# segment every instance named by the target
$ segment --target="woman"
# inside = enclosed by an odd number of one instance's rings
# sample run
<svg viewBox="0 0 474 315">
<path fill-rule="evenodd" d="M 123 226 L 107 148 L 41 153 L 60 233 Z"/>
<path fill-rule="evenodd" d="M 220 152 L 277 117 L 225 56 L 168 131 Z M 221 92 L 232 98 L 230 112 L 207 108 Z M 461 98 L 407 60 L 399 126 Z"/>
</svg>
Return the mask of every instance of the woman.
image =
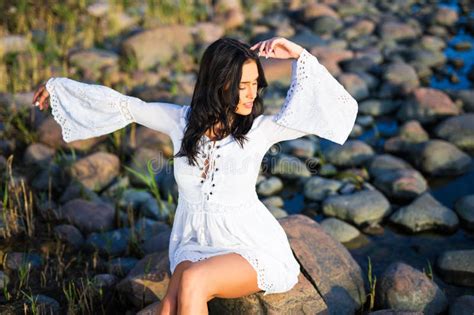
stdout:
<svg viewBox="0 0 474 315">
<path fill-rule="evenodd" d="M 171 277 L 167 292 L 159 307 L 159 314 L 207 314 L 207 302 L 215 297 L 236 298 L 262 291 L 266 294 L 289 291 L 298 281 L 300 267 L 293 254 L 283 228 L 258 198 L 255 187 L 262 159 L 270 147 L 275 143 L 314 134 L 343 145 L 352 130 L 357 113 L 357 102 L 317 59 L 302 47 L 284 38 L 276 37 L 250 46 L 237 40 L 226 38 L 219 39 L 208 47 L 204 53 L 190 107 L 160 102 L 146 103 L 137 98 L 123 95 L 105 86 L 85 84 L 65 78 L 52 78 L 35 93 L 33 101 L 42 110 L 47 108 L 49 98 L 54 118 L 62 127 L 65 142 L 94 137 L 112 132 L 134 122 L 167 134 L 171 137 L 176 154 L 174 161 L 174 175 L 178 185 L 179 197 L 170 239 L 169 254 Z M 263 115 L 262 89 L 267 85 L 259 58 L 293 59 L 291 85 L 279 114 Z"/>
</svg>

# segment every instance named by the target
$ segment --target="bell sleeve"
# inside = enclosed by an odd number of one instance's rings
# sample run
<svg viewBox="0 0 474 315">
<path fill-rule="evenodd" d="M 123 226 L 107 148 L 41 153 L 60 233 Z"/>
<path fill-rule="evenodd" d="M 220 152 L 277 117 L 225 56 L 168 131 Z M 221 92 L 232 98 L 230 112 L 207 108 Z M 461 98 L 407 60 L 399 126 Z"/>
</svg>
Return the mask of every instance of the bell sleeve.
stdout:
<svg viewBox="0 0 474 315">
<path fill-rule="evenodd" d="M 348 138 L 354 125 L 358 110 L 358 103 L 350 94 L 314 56 L 304 49 L 298 59 L 292 61 L 291 82 L 285 101 L 281 109 L 277 114 L 267 115 L 263 118 L 264 132 L 269 144 L 301 137 L 306 135 L 313 134 L 342 145 Z"/>
<path fill-rule="evenodd" d="M 156 102 L 144 102 L 138 98 L 124 95 L 106 86 L 82 83 L 65 77 L 53 77 L 47 81 L 46 88 L 50 96 L 50 103 L 53 117 L 61 127 L 64 141 L 68 143 L 72 141 L 97 137 L 120 129 L 133 122 L 164 133 L 172 138 L 178 130 L 179 117 L 182 106 L 168 103 Z"/>
</svg>

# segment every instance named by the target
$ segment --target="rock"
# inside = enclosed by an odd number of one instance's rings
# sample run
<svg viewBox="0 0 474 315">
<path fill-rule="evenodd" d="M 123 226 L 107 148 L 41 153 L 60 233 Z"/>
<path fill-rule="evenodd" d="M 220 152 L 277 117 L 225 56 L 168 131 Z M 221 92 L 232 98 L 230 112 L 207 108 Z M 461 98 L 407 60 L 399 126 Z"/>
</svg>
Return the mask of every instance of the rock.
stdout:
<svg viewBox="0 0 474 315">
<path fill-rule="evenodd" d="M 193 31 L 196 35 L 199 43 L 210 44 L 217 40 L 223 36 L 225 31 L 222 25 L 216 23 L 210 22 L 200 22 L 195 24 Z"/>
<path fill-rule="evenodd" d="M 463 104 L 463 109 L 467 112 L 474 112 L 474 90 L 470 89 L 467 89 L 463 90 L 449 90 L 448 93 L 453 97 L 457 99 L 460 99 Z"/>
<path fill-rule="evenodd" d="M 342 33 L 346 40 L 349 40 L 361 37 L 361 36 L 368 35 L 372 34 L 375 29 L 376 24 L 372 21 L 367 19 L 358 19 L 353 23 L 342 31 Z"/>
<path fill-rule="evenodd" d="M 452 232 L 458 227 L 459 222 L 458 218 L 454 212 L 437 201 L 429 192 L 425 192 L 410 204 L 397 210 L 396 212 L 391 215 L 389 220 L 393 223 L 400 225 L 412 232 L 418 232 L 430 230 Z"/>
<path fill-rule="evenodd" d="M 119 277 L 123 277 L 127 275 L 135 266 L 139 260 L 133 257 L 118 257 L 120 258 L 115 258 L 111 260 L 107 263 L 107 272 L 115 275 Z"/>
<path fill-rule="evenodd" d="M 102 201 L 98 194 L 91 190 L 85 187 L 80 183 L 75 181 L 71 181 L 61 196 L 59 202 L 62 203 L 66 203 L 74 199 L 81 199 L 97 203 L 101 203 Z"/>
<path fill-rule="evenodd" d="M 352 257 L 346 248 L 327 234 L 318 223 L 304 215 L 296 214 L 279 220 L 287 235 L 292 249 L 295 255 L 309 279 L 316 287 L 319 293 L 323 298 L 329 310 L 334 314 L 353 314 L 365 303 L 366 297 L 364 286 L 363 275 L 360 267 Z M 312 314 L 316 314 L 320 312 L 321 308 L 311 308 L 307 312 Z M 310 256 L 306 253 L 312 253 Z"/>
<path fill-rule="evenodd" d="M 24 303 L 30 306 L 32 313 L 42 314 L 46 314 L 57 315 L 61 314 L 61 308 L 59 302 L 52 298 L 48 296 L 40 294 L 32 295 L 31 298 L 26 298 Z M 34 303 L 34 307 L 31 305 Z"/>
<path fill-rule="evenodd" d="M 118 256 L 123 255 L 126 251 L 128 247 L 131 237 L 130 228 L 121 228 L 115 230 L 99 233 L 94 232 L 90 234 L 87 238 L 85 242 L 85 247 L 90 251 L 98 251 L 99 254 L 103 255 Z"/>
<path fill-rule="evenodd" d="M 142 247 L 143 252 L 146 254 L 150 254 L 156 252 L 164 251 L 164 250 L 168 249 L 171 231 L 172 230 L 167 230 L 169 231 L 164 231 L 157 234 L 146 240 L 145 241 Z"/>
<path fill-rule="evenodd" d="M 432 17 L 432 21 L 435 23 L 446 26 L 454 26 L 458 20 L 458 15 L 457 11 L 452 8 L 446 7 L 442 6 L 444 7 L 438 7 L 434 13 Z"/>
<path fill-rule="evenodd" d="M 186 46 L 193 44 L 191 30 L 189 27 L 182 25 L 171 25 L 169 26 L 162 26 L 141 32 L 126 39 L 122 44 L 122 48 L 126 56 L 136 61 L 138 69 L 143 70 L 149 69 L 159 64 L 165 64 L 171 61 L 175 54 L 184 52 Z M 160 49 L 156 49 L 156 43 L 160 43 Z M 179 37 L 175 35 L 179 33 Z"/>
<path fill-rule="evenodd" d="M 474 151 L 474 113 L 471 113 L 448 118 L 442 122 L 436 127 L 435 132 L 436 136 L 445 140 L 455 145 L 462 150 L 469 150 Z"/>
<path fill-rule="evenodd" d="M 116 288 L 119 292 L 125 296 L 137 307 L 150 304 L 157 301 L 161 301 L 164 297 L 171 277 L 170 271 L 169 260 L 167 251 L 155 253 L 146 256 L 137 263 L 127 276 L 126 278 L 119 282 Z"/>
<path fill-rule="evenodd" d="M 395 62 L 397 63 L 392 63 L 386 66 L 383 72 L 383 79 L 384 83 L 381 89 L 383 91 L 383 95 L 388 97 L 393 96 L 406 95 L 412 92 L 420 86 L 418 76 L 415 70 L 411 65 L 401 62 Z"/>
<path fill-rule="evenodd" d="M 271 176 L 271 177 L 263 181 L 258 185 L 257 189 L 257 193 L 262 196 L 269 196 L 273 195 L 277 193 L 283 189 L 283 183 L 280 178 L 279 178 L 275 176 Z"/>
<path fill-rule="evenodd" d="M 76 249 L 80 249 L 84 243 L 84 239 L 81 233 L 76 227 L 72 225 L 63 224 L 54 227 L 54 231 L 56 236 L 59 240 L 63 241 L 70 245 L 74 248 Z"/>
<path fill-rule="evenodd" d="M 375 116 L 379 116 L 389 114 L 393 112 L 399 106 L 398 102 L 392 100 L 386 99 L 369 99 L 359 103 L 359 110 L 361 114 L 363 114 Z"/>
<path fill-rule="evenodd" d="M 468 195 L 464 196 L 458 200 L 456 202 L 454 206 L 456 212 L 465 224 L 468 229 L 474 230 L 474 194 L 470 194 L 472 195 Z"/>
<path fill-rule="evenodd" d="M 279 175 L 286 178 L 291 178 L 310 177 L 311 173 L 303 162 L 297 158 L 289 155 L 283 154 L 279 154 L 276 159 L 275 163 L 271 168 L 271 174 L 275 175 Z"/>
<path fill-rule="evenodd" d="M 323 154 L 326 160 L 327 160 L 332 164 L 343 167 L 358 166 L 362 165 L 371 158 L 374 154 L 373 149 L 368 145 L 362 141 L 358 140 L 348 140 L 342 145 L 332 143 L 325 149 L 323 149 Z"/>
<path fill-rule="evenodd" d="M 10 281 L 8 275 L 7 275 L 2 271 L 0 271 L 0 289 L 3 290 L 7 288 L 8 284 Z"/>
<path fill-rule="evenodd" d="M 72 66 L 76 67 L 91 80 L 97 80 L 101 77 L 103 72 L 105 68 L 110 67 L 118 67 L 119 56 L 115 53 L 107 50 L 99 49 L 91 48 L 93 49 L 82 50 L 75 52 L 69 56 L 69 61 Z"/>
<path fill-rule="evenodd" d="M 120 162 L 119 158 L 113 154 L 102 152 L 97 152 L 83 158 L 74 163 L 71 167 L 70 172 L 71 177 L 79 182 L 89 189 L 94 191 L 98 191 L 102 189 L 106 186 L 119 174 Z"/>
<path fill-rule="evenodd" d="M 415 146 L 411 154 L 412 158 L 419 169 L 420 169 L 424 172 L 434 176 L 450 176 L 462 174 L 468 171 L 471 161 L 471 157 L 449 142 L 442 140 L 431 140 L 420 143 Z"/>
<path fill-rule="evenodd" d="M 320 222 L 322 228 L 336 240 L 342 243 L 349 242 L 360 236 L 359 230 L 351 225 L 341 220 L 334 218 L 327 218 Z"/>
<path fill-rule="evenodd" d="M 450 307 L 449 310 L 449 315 L 472 315 L 472 311 L 474 310 L 474 296 L 472 295 L 463 295 L 465 296 L 458 297 Z"/>
<path fill-rule="evenodd" d="M 296 139 L 287 141 L 283 141 L 280 145 L 282 146 L 282 153 L 288 153 L 297 157 L 304 158 L 312 158 L 315 154 L 318 149 L 318 143 L 309 139 L 300 138 Z"/>
<path fill-rule="evenodd" d="M 339 20 L 339 16 L 336 11 L 335 11 L 328 5 L 321 3 L 315 3 L 309 2 L 311 3 L 307 3 L 301 11 L 300 17 L 299 17 L 302 21 L 307 22 L 313 20 L 318 17 L 327 16 L 332 17 Z"/>
<path fill-rule="evenodd" d="M 374 157 L 369 166 L 369 173 L 374 178 L 373 182 L 376 187 L 389 197 L 399 199 L 410 200 L 427 190 L 428 186 L 426 181 L 423 176 L 406 162 L 394 156 L 388 154 L 385 154 Z"/>
<path fill-rule="evenodd" d="M 369 96 L 369 90 L 367 85 L 365 81 L 358 75 L 354 73 L 345 73 L 338 76 L 338 80 L 344 87 L 352 96 L 354 98 L 358 101 L 365 99 Z"/>
<path fill-rule="evenodd" d="M 321 201 L 327 198 L 328 196 L 337 194 L 337 191 L 342 187 L 342 182 L 317 176 L 313 176 L 306 181 L 304 185 L 304 196 L 310 200 Z"/>
<path fill-rule="evenodd" d="M 429 136 L 427 132 L 426 132 L 418 121 L 414 120 L 410 120 L 410 121 L 405 122 L 400 129 L 399 136 L 404 140 L 413 143 L 417 143 L 429 140 Z"/>
<path fill-rule="evenodd" d="M 443 252 L 437 259 L 437 266 L 440 272 L 442 277 L 446 282 L 457 285 L 474 287 L 474 264 L 472 263 L 474 260 L 474 250 L 470 249 L 471 250 L 452 250 Z"/>
<path fill-rule="evenodd" d="M 363 190 L 350 195 L 338 196 L 331 196 L 324 200 L 322 207 L 325 215 L 339 218 L 339 219 L 353 223 L 358 226 L 380 222 L 391 210 L 390 204 L 383 194 L 376 190 Z"/>
<path fill-rule="evenodd" d="M 45 167 L 50 163 L 53 158 L 55 154 L 55 150 L 47 146 L 40 143 L 33 143 L 28 146 L 25 151 L 24 156 L 24 163 L 31 165 L 36 165 Z"/>
<path fill-rule="evenodd" d="M 108 289 L 113 288 L 118 281 L 119 280 L 115 275 L 109 274 L 98 274 L 93 277 L 93 282 L 95 287 L 98 288 L 106 288 Z"/>
<path fill-rule="evenodd" d="M 310 22 L 311 28 L 315 34 L 320 35 L 331 34 L 336 32 L 342 28 L 343 27 L 343 23 L 340 19 L 329 16 L 322 16 L 314 19 Z"/>
<path fill-rule="evenodd" d="M 459 114 L 459 109 L 445 92 L 431 88 L 421 87 L 415 90 L 408 101 L 405 102 L 398 112 L 398 118 L 403 121 L 416 120 L 423 124 L 433 122 L 442 117 L 457 115 Z"/>
<path fill-rule="evenodd" d="M 18 271 L 23 268 L 32 269 L 37 269 L 43 265 L 43 259 L 39 254 L 33 253 L 12 252 L 8 252 L 4 258 L 3 267 L 11 270 Z"/>
<path fill-rule="evenodd" d="M 3 56 L 10 53 L 17 53 L 26 52 L 30 44 L 30 40 L 27 37 L 18 35 L 9 35 L 5 36 L 1 36 L 0 39 L 0 56 Z"/>
<path fill-rule="evenodd" d="M 65 204 L 62 209 L 62 214 L 63 218 L 83 232 L 87 234 L 94 232 L 110 230 L 114 225 L 115 209 L 106 204 L 100 204 L 78 199 L 74 199 Z"/>
<path fill-rule="evenodd" d="M 256 293 L 247 297 L 232 299 L 227 299 L 215 298 L 209 302 L 209 310 L 210 314 L 282 314 L 322 314 L 328 312 L 328 308 L 316 290 L 301 272 L 298 277 L 298 282 L 290 292 L 292 294 L 284 293 L 276 293 L 265 296 L 261 293 Z"/>
<path fill-rule="evenodd" d="M 368 315 L 423 315 L 426 313 L 415 311 L 410 311 L 398 310 L 390 309 L 386 309 L 384 310 L 380 310 L 373 312 L 368 313 Z"/>
<path fill-rule="evenodd" d="M 407 23 L 389 21 L 380 23 L 377 27 L 377 32 L 380 38 L 387 41 L 392 40 L 397 40 L 414 39 L 419 36 L 419 31 Z"/>
<path fill-rule="evenodd" d="M 283 198 L 280 197 L 282 196 L 273 196 L 262 199 L 261 200 L 261 201 L 265 206 L 270 207 L 277 207 L 281 208 L 284 206 L 284 202 Z"/>
<path fill-rule="evenodd" d="M 390 264 L 381 277 L 380 282 L 376 289 L 376 293 L 378 304 L 381 308 L 389 308 L 398 310 L 413 311 L 419 311 L 425 314 L 438 314 L 444 311 L 448 306 L 446 297 L 442 290 L 438 287 L 436 283 L 429 279 L 425 274 L 402 262 L 395 262 Z"/>
</svg>

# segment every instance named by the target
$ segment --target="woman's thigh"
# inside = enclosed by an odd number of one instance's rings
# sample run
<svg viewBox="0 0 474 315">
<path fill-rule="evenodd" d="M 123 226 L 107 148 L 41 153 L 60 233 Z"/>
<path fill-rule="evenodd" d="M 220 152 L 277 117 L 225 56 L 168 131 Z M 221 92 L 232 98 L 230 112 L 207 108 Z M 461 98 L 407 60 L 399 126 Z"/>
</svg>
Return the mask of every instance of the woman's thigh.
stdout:
<svg viewBox="0 0 474 315">
<path fill-rule="evenodd" d="M 207 291 L 207 296 L 209 300 L 215 297 L 224 298 L 236 298 L 246 296 L 261 291 L 257 284 L 257 273 L 250 263 L 240 255 L 236 253 L 229 253 L 215 256 L 193 263 L 185 272 L 197 282 L 202 284 L 202 289 Z"/>
</svg>

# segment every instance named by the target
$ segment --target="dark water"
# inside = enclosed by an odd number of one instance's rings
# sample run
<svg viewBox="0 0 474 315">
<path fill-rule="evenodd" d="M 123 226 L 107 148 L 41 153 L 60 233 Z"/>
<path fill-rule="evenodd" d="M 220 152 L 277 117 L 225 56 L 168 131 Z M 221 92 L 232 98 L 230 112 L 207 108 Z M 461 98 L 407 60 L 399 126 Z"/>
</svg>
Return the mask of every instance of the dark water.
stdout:
<svg viewBox="0 0 474 315">
<path fill-rule="evenodd" d="M 474 288 L 450 285 L 444 282 L 436 269 L 436 260 L 443 251 L 461 249 L 474 249 L 474 232 L 469 232 L 461 226 L 455 233 L 447 235 L 431 232 L 419 233 L 415 235 L 405 233 L 387 222 L 382 222 L 385 231 L 380 235 L 364 235 L 365 244 L 351 248 L 352 244 L 347 246 L 349 251 L 361 267 L 367 279 L 368 261 L 370 256 L 374 273 L 379 279 L 385 269 L 393 262 L 402 261 L 421 271 L 428 271 L 431 266 L 435 281 L 446 294 L 450 301 L 459 296 L 467 294 L 474 295 Z M 460 68 L 455 68 L 449 62 L 446 66 L 443 77 L 433 77 L 430 82 L 430 86 L 441 90 L 448 89 L 454 90 L 474 88 L 473 83 L 467 79 L 468 70 L 474 66 L 474 37 L 465 32 L 464 27 L 467 17 L 462 15 L 456 28 L 457 34 L 450 39 L 444 51 L 448 59 L 463 59 L 464 65 Z M 440 202 L 452 210 L 455 202 L 461 197 L 470 194 L 474 194 L 474 162 L 470 171 L 457 177 L 427 178 L 432 195 Z M 358 139 L 366 142 L 373 146 L 376 152 L 382 152 L 385 139 L 397 134 L 399 127 L 398 122 L 391 118 L 384 117 L 380 121 L 376 121 L 374 126 L 365 131 Z M 301 213 L 308 204 L 301 191 L 294 190 L 286 190 L 283 195 L 285 202 L 284 207 L 289 214 Z M 456 51 L 453 46 L 460 41 L 469 41 L 473 48 L 466 51 Z M 460 9 L 456 1 L 444 1 L 439 6 L 447 6 L 456 10 L 461 14 Z M 459 82 L 453 83 L 448 79 L 453 73 L 459 78 Z M 319 223 L 324 217 L 320 213 L 312 217 Z M 328 144 L 323 138 L 321 144 L 322 149 Z M 414 6 L 413 11 L 417 11 L 420 7 Z M 474 17 L 474 12 L 469 13 Z"/>
</svg>

